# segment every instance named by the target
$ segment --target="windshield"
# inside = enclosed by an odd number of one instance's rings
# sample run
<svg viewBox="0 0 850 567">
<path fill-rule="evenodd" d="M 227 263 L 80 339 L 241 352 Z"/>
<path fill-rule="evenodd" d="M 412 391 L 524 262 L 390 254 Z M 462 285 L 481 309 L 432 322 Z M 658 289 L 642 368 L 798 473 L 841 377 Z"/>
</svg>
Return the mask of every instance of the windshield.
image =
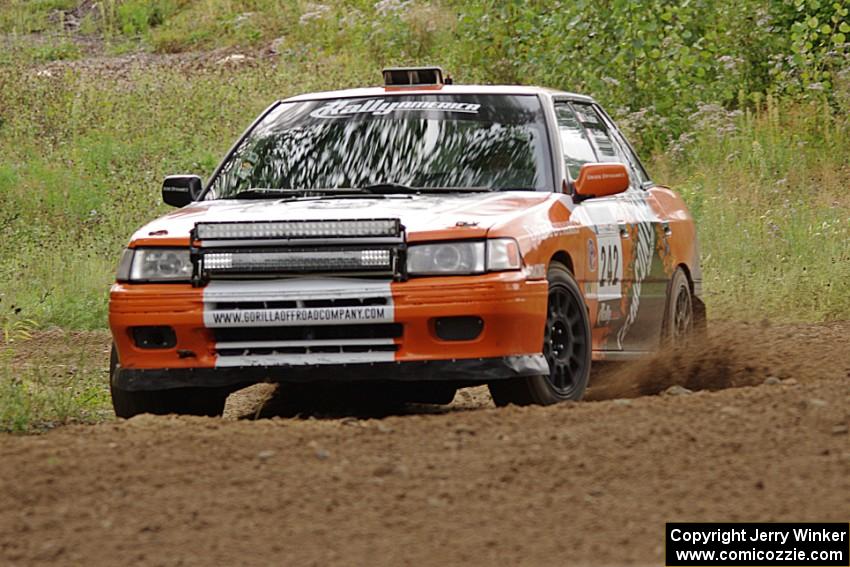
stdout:
<svg viewBox="0 0 850 567">
<path fill-rule="evenodd" d="M 551 184 L 548 180 L 546 132 L 541 105 L 536 96 L 478 95 L 399 95 L 382 97 L 338 99 L 284 103 L 273 109 L 248 135 L 224 164 L 206 196 L 210 199 L 233 198 L 250 191 L 273 194 L 273 190 L 367 190 L 381 185 L 411 190 L 506 190 L 511 189 L 548 190 Z"/>
</svg>

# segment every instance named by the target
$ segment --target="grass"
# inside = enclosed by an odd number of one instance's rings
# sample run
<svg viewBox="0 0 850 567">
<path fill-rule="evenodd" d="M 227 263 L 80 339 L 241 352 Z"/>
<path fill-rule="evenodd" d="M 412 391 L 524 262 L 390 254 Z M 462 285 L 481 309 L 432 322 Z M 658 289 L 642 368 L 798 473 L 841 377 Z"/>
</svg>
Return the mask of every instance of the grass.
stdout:
<svg viewBox="0 0 850 567">
<path fill-rule="evenodd" d="M 25 37 L 34 32 L 68 36 L 68 22 L 72 21 L 79 36 L 90 39 L 95 38 L 111 45 L 126 46 L 128 41 L 136 41 L 145 50 L 157 53 L 176 53 L 192 50 L 209 50 L 225 47 L 250 49 L 284 37 L 288 40 L 282 49 L 295 53 L 308 44 L 311 49 L 352 50 L 356 52 L 370 49 L 370 40 L 390 38 L 409 49 L 412 42 L 420 50 L 443 33 L 433 29 L 434 24 L 449 25 L 453 19 L 445 10 L 428 7 L 412 10 L 410 34 L 400 18 L 403 1 L 376 2 L 368 0 L 354 0 L 325 5 L 299 0 L 103 0 L 94 4 L 72 0 L 7 0 L 8 6 L 0 6 L 0 32 L 12 37 Z"/>
<path fill-rule="evenodd" d="M 301 1 L 243 0 L 105 0 L 79 17 L 79 36 L 68 33 L 55 10 L 75 10 L 78 2 L 57 0 L 9 0 L 0 6 L 0 30 L 9 45 L 0 56 L 0 431 L 34 431 L 59 423 L 96 420 L 108 414 L 104 356 L 65 350 L 49 361 L 29 346 L 26 334 L 36 328 L 105 329 L 108 290 L 119 253 L 134 230 L 168 210 L 159 200 L 159 184 L 165 174 L 191 172 L 208 175 L 236 136 L 270 101 L 300 92 L 378 83 L 382 65 L 440 62 L 465 82 L 498 80 L 508 71 L 474 59 L 468 54 L 488 55 L 490 63 L 507 60 L 491 43 L 472 44 L 461 32 L 450 3 L 353 0 L 323 5 Z M 707 299 L 710 317 L 818 321 L 850 318 L 850 195 L 846 190 L 850 167 L 850 69 L 833 75 L 834 91 L 829 99 L 814 94 L 790 100 L 744 93 L 735 113 L 707 103 L 686 119 L 682 135 L 646 161 L 655 179 L 679 190 L 685 197 L 699 225 Z M 237 66 L 206 64 L 152 63 L 104 71 L 60 62 L 80 58 L 91 46 L 80 47 L 80 38 L 102 42 L 104 53 L 151 52 L 176 53 L 190 49 L 228 48 L 257 56 L 255 49 L 278 37 L 275 57 Z M 635 113 L 619 107 L 610 91 L 594 93 L 640 141 L 641 128 L 666 121 L 651 109 Z M 542 81 L 555 67 L 527 62 L 526 82 Z M 28 39 L 30 33 L 42 33 L 38 41 Z"/>
<path fill-rule="evenodd" d="M 269 101 L 295 93 L 378 81 L 376 70 L 368 63 L 340 55 L 274 66 L 262 65 L 233 69 L 216 66 L 189 74 L 162 66 L 134 69 L 117 80 L 105 80 L 97 74 L 69 73 L 48 77 L 18 72 L 18 67 L 0 67 L 0 107 L 6 109 L 0 127 L 0 199 L 7 205 L 0 209 L 0 319 L 27 319 L 71 329 L 102 329 L 106 323 L 106 298 L 116 259 L 132 232 L 168 209 L 159 203 L 158 187 L 163 175 L 180 171 L 208 174 L 237 134 Z M 699 222 L 709 309 L 712 316 L 725 317 L 741 315 L 803 320 L 837 319 L 850 317 L 850 291 L 848 287 L 848 198 L 845 188 L 850 160 L 847 118 L 822 104 L 799 105 L 772 102 L 753 113 L 730 113 L 709 105 L 693 117 L 693 130 L 669 150 L 650 161 L 655 178 L 682 191 Z"/>
<path fill-rule="evenodd" d="M 59 11 L 71 10 L 77 6 L 77 0 L 4 0 L 0 5 L 0 30 L 6 33 L 23 34 L 57 30 L 61 22 L 57 22 L 55 18 L 51 22 L 51 16 Z"/>
<path fill-rule="evenodd" d="M 192 171 L 208 174 L 240 130 L 270 101 L 288 94 L 322 88 L 326 77 L 338 84 L 345 81 L 334 76 L 344 71 L 336 66 L 321 78 L 306 72 L 293 77 L 288 69 L 265 67 L 233 71 L 216 68 L 187 77 L 183 72 L 162 67 L 136 70 L 118 82 L 70 73 L 51 77 L 18 74 L 16 68 L 0 68 L 0 107 L 7 109 L 0 127 L 0 199 L 8 205 L 0 209 L 0 319 L 12 317 L 34 319 L 41 324 L 82 329 L 103 328 L 106 320 L 106 298 L 116 259 L 132 232 L 167 209 L 159 203 L 158 186 L 165 173 Z"/>
<path fill-rule="evenodd" d="M 760 112 L 732 115 L 716 108 L 694 119 L 703 123 L 679 155 L 658 155 L 654 167 L 657 177 L 678 189 L 685 197 L 698 222 L 708 306 L 713 317 L 815 321 L 850 318 L 850 197 L 845 188 L 850 170 L 850 131 L 844 118 L 834 116 L 829 108 L 818 104 L 785 106 L 770 102 Z"/>
<path fill-rule="evenodd" d="M 109 417 L 111 413 L 104 360 L 99 356 L 82 349 L 72 351 L 59 347 L 61 359 L 52 348 L 43 353 L 34 348 L 28 348 L 31 339 L 19 335 L 13 340 L 8 334 L 0 346 L 0 432 L 31 433 L 70 423 L 89 423 L 101 421 Z M 68 337 L 58 336 L 59 341 Z"/>
</svg>

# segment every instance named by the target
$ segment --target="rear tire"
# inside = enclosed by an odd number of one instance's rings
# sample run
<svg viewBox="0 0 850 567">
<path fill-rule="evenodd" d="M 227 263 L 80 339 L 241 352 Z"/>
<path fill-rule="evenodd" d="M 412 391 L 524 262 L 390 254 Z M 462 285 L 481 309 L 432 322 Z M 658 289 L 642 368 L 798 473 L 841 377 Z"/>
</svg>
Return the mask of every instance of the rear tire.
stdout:
<svg viewBox="0 0 850 567">
<path fill-rule="evenodd" d="M 587 310 L 578 285 L 569 270 L 561 263 L 552 263 L 548 271 L 549 297 L 543 351 L 550 368 L 549 375 L 526 377 L 491 382 L 488 386 L 494 402 L 497 406 L 513 405 L 547 405 L 570 400 L 580 400 L 585 391 L 590 373 L 592 342 Z"/>
<path fill-rule="evenodd" d="M 135 391 L 120 389 L 114 385 L 115 373 L 119 365 L 116 348 L 113 344 L 110 356 L 110 390 L 114 411 L 117 417 L 128 418 L 141 414 L 147 413 L 159 415 L 174 414 L 204 416 L 222 416 L 227 396 L 234 391 L 234 387 L 202 388 L 183 388 L 149 391 Z"/>
<path fill-rule="evenodd" d="M 685 342 L 694 335 L 696 320 L 694 303 L 689 280 L 683 269 L 679 267 L 675 272 L 669 286 L 664 320 L 663 335 L 664 342 L 668 346 L 676 346 Z"/>
</svg>

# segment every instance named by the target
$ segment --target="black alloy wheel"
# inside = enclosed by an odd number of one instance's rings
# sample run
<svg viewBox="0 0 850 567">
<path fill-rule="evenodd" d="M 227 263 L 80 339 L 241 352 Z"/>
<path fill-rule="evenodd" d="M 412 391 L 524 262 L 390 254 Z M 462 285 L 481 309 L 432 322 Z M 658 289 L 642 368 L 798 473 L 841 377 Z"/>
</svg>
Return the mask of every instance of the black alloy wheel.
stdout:
<svg viewBox="0 0 850 567">
<path fill-rule="evenodd" d="M 669 285 L 664 325 L 664 337 L 667 343 L 674 346 L 685 342 L 693 335 L 695 326 L 694 303 L 689 280 L 682 268 L 677 268 Z"/>
<path fill-rule="evenodd" d="M 590 346 L 585 332 L 586 322 L 585 308 L 563 283 L 557 282 L 550 286 L 548 300 L 548 311 L 543 353 L 547 360 L 550 370 L 548 380 L 553 389 L 561 396 L 569 398 L 582 381 L 587 372 L 588 360 L 587 352 Z"/>
<path fill-rule="evenodd" d="M 563 401 L 581 399 L 586 389 L 590 373 L 592 346 L 588 312 L 578 285 L 569 270 L 563 264 L 552 262 L 548 272 L 549 289 L 547 313 L 542 351 L 549 368 L 549 373 L 544 375 L 492 381 L 488 385 L 494 402 L 498 407 L 510 404 L 523 405 L 547 405 Z"/>
</svg>

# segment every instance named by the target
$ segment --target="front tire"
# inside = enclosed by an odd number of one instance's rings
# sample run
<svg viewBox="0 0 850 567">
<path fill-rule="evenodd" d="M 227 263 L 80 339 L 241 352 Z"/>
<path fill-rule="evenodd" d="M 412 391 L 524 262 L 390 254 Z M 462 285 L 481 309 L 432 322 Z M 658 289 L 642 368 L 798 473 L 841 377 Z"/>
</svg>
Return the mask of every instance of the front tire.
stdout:
<svg viewBox="0 0 850 567">
<path fill-rule="evenodd" d="M 581 399 L 585 391 L 590 373 L 592 344 L 588 313 L 578 285 L 569 270 L 562 264 L 552 263 L 548 271 L 549 294 L 543 350 L 551 372 L 547 375 L 518 378 L 492 382 L 488 385 L 494 402 L 498 407 L 510 404 L 523 405 L 548 405 L 564 401 Z"/>
<path fill-rule="evenodd" d="M 233 391 L 233 387 L 203 388 L 181 388 L 151 391 L 134 391 L 118 388 L 115 384 L 115 374 L 119 364 L 116 348 L 113 344 L 110 356 L 110 390 L 114 411 L 117 417 L 128 418 L 141 414 L 147 413 L 159 415 L 174 414 L 204 416 L 222 416 L 227 396 Z"/>
</svg>

